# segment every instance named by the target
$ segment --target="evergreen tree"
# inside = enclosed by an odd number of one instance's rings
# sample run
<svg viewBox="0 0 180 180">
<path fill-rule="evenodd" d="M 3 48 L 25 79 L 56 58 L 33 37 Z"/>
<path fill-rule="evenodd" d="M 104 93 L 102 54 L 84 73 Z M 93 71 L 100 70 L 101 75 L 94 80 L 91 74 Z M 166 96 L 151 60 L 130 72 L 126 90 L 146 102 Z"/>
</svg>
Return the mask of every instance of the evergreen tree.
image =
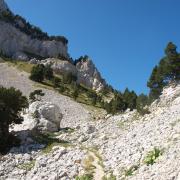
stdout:
<svg viewBox="0 0 180 180">
<path fill-rule="evenodd" d="M 137 96 L 135 92 L 133 91 L 130 92 L 128 88 L 126 88 L 123 95 L 123 98 L 126 105 L 126 108 L 129 108 L 131 111 L 136 108 L 136 102 Z"/>
<path fill-rule="evenodd" d="M 7 89 L 3 87 L 0 87 L 0 152 L 4 151 L 8 145 L 9 133 L 9 125 L 14 123 L 16 124 L 20 124 L 23 120 L 23 118 L 21 116 L 21 112 L 23 109 L 28 107 L 28 102 L 26 97 L 22 95 L 22 93 L 18 90 L 13 89 L 15 88 L 11 88 Z"/>
<path fill-rule="evenodd" d="M 165 86 L 172 81 L 180 79 L 180 56 L 177 52 L 176 50 L 177 48 L 171 41 L 167 46 L 165 50 L 165 54 L 166 56 L 159 62 L 158 66 L 154 66 L 156 67 L 154 68 L 147 84 L 147 85 L 150 89 L 150 99 L 153 100 L 157 98 L 158 98 L 161 93 L 164 86 Z"/>
<path fill-rule="evenodd" d="M 44 79 L 44 67 L 45 69 L 44 65 L 40 64 L 38 64 L 38 65 L 33 67 L 31 72 L 30 79 L 37 82 L 42 82 Z"/>
</svg>

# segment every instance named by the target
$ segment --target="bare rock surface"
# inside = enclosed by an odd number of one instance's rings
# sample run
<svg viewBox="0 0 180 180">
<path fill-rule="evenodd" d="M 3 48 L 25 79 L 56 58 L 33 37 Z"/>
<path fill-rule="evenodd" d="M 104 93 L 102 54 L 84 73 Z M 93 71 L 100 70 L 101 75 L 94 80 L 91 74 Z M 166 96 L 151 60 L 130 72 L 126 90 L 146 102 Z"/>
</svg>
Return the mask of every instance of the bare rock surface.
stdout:
<svg viewBox="0 0 180 180">
<path fill-rule="evenodd" d="M 77 79 L 78 82 L 83 84 L 88 87 L 97 91 L 98 91 L 102 90 L 105 86 L 106 84 L 104 79 L 102 79 L 101 75 L 97 69 L 92 61 L 93 60 L 87 59 L 85 60 L 79 61 L 76 65 L 76 67 L 78 71 Z"/>
</svg>

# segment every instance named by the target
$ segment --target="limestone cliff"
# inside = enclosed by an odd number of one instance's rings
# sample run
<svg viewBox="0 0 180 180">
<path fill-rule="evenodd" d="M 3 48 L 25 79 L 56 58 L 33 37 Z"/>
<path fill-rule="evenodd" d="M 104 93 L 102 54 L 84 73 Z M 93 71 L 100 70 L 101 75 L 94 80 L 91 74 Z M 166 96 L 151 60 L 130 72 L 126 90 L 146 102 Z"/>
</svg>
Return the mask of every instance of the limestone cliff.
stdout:
<svg viewBox="0 0 180 180">
<path fill-rule="evenodd" d="M 54 57 L 63 57 L 68 58 L 68 51 L 67 44 L 68 42 L 66 38 L 62 36 L 55 37 L 49 36 L 38 28 L 29 24 L 26 20 L 21 17 L 22 16 L 15 15 L 10 11 L 7 5 L 4 1 L 5 0 L 0 0 L 0 30 L 1 28 L 0 35 L 0 51 L 7 56 L 14 58 L 14 59 L 27 60 L 33 57 L 43 58 Z"/>
</svg>

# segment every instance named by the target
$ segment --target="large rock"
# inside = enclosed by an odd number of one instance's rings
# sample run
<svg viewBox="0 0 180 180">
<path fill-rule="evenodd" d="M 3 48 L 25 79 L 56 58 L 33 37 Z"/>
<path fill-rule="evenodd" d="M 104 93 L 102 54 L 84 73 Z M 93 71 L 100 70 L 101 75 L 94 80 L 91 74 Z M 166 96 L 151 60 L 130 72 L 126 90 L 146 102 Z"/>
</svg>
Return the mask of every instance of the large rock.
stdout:
<svg viewBox="0 0 180 180">
<path fill-rule="evenodd" d="M 59 130 L 60 128 L 60 123 L 62 119 L 62 115 L 58 106 L 49 102 L 41 102 L 37 101 L 37 102 L 32 103 L 29 108 L 27 116 L 25 116 L 25 122 L 28 122 L 29 129 L 34 131 L 35 132 L 43 132 L 41 133 L 48 132 L 54 132 Z"/>
</svg>

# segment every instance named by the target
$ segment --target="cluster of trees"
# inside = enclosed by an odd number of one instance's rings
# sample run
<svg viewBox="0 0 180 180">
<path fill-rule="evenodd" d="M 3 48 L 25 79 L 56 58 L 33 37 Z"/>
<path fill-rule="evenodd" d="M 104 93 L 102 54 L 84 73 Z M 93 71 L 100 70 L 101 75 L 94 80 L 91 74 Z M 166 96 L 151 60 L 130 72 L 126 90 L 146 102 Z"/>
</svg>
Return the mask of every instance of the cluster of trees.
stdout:
<svg viewBox="0 0 180 180">
<path fill-rule="evenodd" d="M 45 80 L 43 79 L 52 80 L 54 76 L 53 74 L 53 71 L 51 67 L 51 65 L 47 65 L 45 66 L 42 64 L 38 64 L 38 65 L 33 67 L 31 71 L 30 79 L 37 82 L 42 82 Z"/>
<path fill-rule="evenodd" d="M 0 87 L 0 153 L 5 152 L 8 148 L 9 146 L 13 145 L 14 142 L 13 141 L 14 139 L 9 132 L 9 126 L 12 124 L 20 124 L 23 120 L 23 118 L 21 116 L 21 111 L 26 108 L 28 107 L 28 101 L 26 97 L 22 95 L 22 94 L 20 91 L 13 88 L 9 88 L 9 89 L 2 87 Z"/>
<path fill-rule="evenodd" d="M 64 45 L 68 44 L 68 40 L 63 36 L 50 36 L 45 32 L 42 31 L 39 27 L 35 26 L 32 25 L 28 22 L 22 17 L 18 15 L 14 15 L 11 11 L 7 10 L 8 11 L 3 12 L 1 16 L 0 15 L 0 19 L 5 21 L 6 22 L 10 23 L 21 31 L 25 33 L 35 39 L 44 40 L 52 40 L 61 41 Z M 23 22 L 23 27 L 22 25 Z"/>
<path fill-rule="evenodd" d="M 123 112 L 128 109 L 131 111 L 135 109 L 137 109 L 142 112 L 143 112 L 144 107 L 148 104 L 148 96 L 142 94 L 138 96 L 137 95 L 134 91 L 129 91 L 129 90 L 127 87 L 124 92 L 124 93 L 119 92 L 115 91 L 114 94 L 114 98 L 108 103 L 109 102 L 104 102 L 104 107 L 108 113 L 115 114 L 118 112 Z"/>
<path fill-rule="evenodd" d="M 170 41 L 165 49 L 165 57 L 161 59 L 158 65 L 154 67 L 154 68 L 147 84 L 147 85 L 150 89 L 150 93 L 149 95 L 151 100 L 157 99 L 160 95 L 162 91 L 163 87 L 164 87 L 170 83 L 170 82 L 180 80 L 180 55 L 177 51 L 176 49 L 177 49 L 176 45 L 171 42 Z"/>
</svg>

